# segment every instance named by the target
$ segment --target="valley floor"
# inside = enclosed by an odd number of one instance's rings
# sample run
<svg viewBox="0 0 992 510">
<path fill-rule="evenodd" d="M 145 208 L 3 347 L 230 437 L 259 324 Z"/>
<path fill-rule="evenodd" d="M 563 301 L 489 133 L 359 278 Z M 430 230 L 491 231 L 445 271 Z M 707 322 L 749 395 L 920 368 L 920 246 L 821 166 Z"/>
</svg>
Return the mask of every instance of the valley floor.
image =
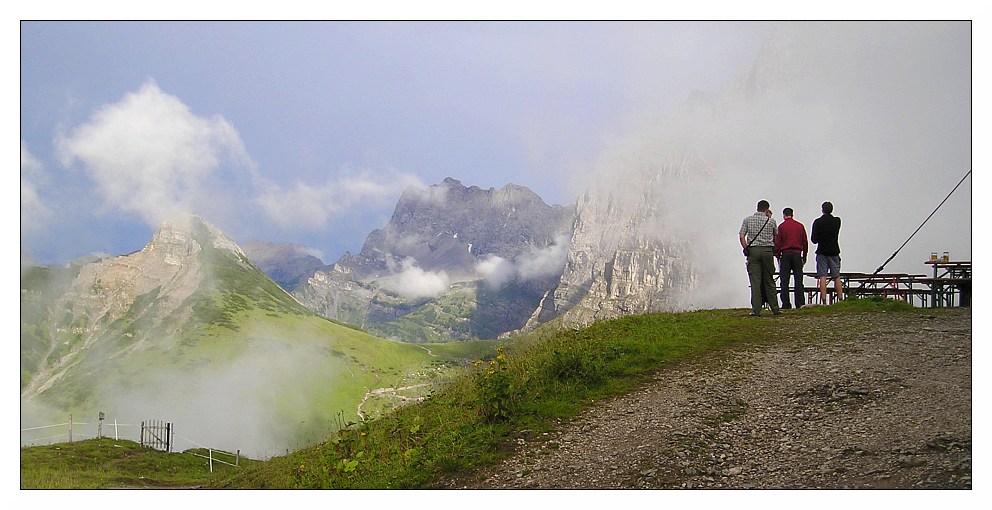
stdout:
<svg viewBox="0 0 992 510">
<path fill-rule="evenodd" d="M 705 360 L 671 367 L 658 373 L 652 383 L 631 394 L 604 401 L 553 433 L 517 439 L 516 452 L 504 462 L 467 476 L 438 483 L 439 488 L 779 488 L 970 489 L 972 484 L 972 362 L 971 309 L 957 309 L 935 312 L 826 315 L 794 313 L 754 320 L 780 321 L 782 340 L 766 346 L 714 354 Z"/>
</svg>

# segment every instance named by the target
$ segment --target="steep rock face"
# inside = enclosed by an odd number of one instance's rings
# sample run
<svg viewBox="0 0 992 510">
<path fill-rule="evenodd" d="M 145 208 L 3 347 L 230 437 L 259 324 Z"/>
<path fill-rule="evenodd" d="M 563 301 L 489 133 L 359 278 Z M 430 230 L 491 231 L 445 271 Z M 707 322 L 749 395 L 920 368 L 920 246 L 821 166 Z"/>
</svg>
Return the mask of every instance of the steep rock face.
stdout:
<svg viewBox="0 0 992 510">
<path fill-rule="evenodd" d="M 690 243 L 665 227 L 660 205 L 662 200 L 655 181 L 648 180 L 635 192 L 623 187 L 592 189 L 578 201 L 575 225 L 564 271 L 555 290 L 546 295 L 528 323 L 528 329 L 559 316 L 564 325 L 571 327 L 585 325 L 597 320 L 644 312 L 678 310 L 685 307 L 695 282 Z"/>
<path fill-rule="evenodd" d="M 388 224 L 370 233 L 359 255 L 360 260 L 344 260 L 363 276 L 387 270 L 389 260 L 415 259 L 419 267 L 426 270 L 444 269 L 453 275 L 473 275 L 479 259 L 488 255 L 511 258 L 536 246 L 546 246 L 554 242 L 557 235 L 568 228 L 573 212 L 572 207 L 550 206 L 526 187 L 510 184 L 498 189 L 484 190 L 474 186 L 465 188 L 457 179 L 447 178 L 442 182 L 425 190 L 411 188 L 402 195 Z"/>
<path fill-rule="evenodd" d="M 322 316 L 353 325 L 364 327 L 370 305 L 376 293 L 373 286 L 354 279 L 344 265 L 335 264 L 328 271 L 316 271 L 295 289 L 294 296 L 309 309 Z"/>
<path fill-rule="evenodd" d="M 143 250 L 124 256 L 107 258 L 82 266 L 78 275 L 64 299 L 67 303 L 80 304 L 84 303 L 83 308 L 102 311 L 111 322 L 131 307 L 137 297 L 157 289 L 164 303 L 169 303 L 164 311 L 169 312 L 198 288 L 203 277 L 199 254 L 203 249 L 201 242 L 208 242 L 213 246 L 241 254 L 240 248 L 218 231 L 194 217 L 183 217 L 163 224 Z M 198 240 L 193 232 L 194 225 L 200 226 L 211 236 Z"/>
</svg>

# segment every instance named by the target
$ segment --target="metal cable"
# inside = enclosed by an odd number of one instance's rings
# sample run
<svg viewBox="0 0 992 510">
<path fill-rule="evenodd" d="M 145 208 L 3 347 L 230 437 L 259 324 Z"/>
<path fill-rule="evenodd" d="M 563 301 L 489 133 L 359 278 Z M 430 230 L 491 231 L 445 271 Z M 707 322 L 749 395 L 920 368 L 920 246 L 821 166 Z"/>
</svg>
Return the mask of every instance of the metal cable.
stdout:
<svg viewBox="0 0 992 510">
<path fill-rule="evenodd" d="M 896 257 L 899 252 L 919 231 L 950 197 L 967 178 L 973 172 L 970 169 L 959 182 L 944 199 L 923 222 L 895 252 L 877 269 L 874 271 L 873 275 L 877 274 L 882 271 L 887 264 Z"/>
</svg>

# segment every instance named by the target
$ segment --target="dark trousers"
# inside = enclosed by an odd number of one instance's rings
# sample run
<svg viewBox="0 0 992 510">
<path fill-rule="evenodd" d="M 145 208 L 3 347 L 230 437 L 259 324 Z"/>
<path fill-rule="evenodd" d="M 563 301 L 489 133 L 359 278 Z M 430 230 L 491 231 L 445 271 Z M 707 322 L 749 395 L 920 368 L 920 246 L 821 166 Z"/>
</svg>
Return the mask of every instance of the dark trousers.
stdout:
<svg viewBox="0 0 992 510">
<path fill-rule="evenodd" d="M 793 283 L 793 292 L 795 308 L 800 308 L 806 304 L 805 299 L 803 279 L 803 269 L 804 263 L 801 254 L 792 252 L 782 252 L 780 260 L 780 273 L 781 291 L 780 295 L 783 308 L 792 308 L 789 292 L 789 281 L 791 276 Z"/>
<path fill-rule="evenodd" d="M 774 313 L 779 311 L 778 301 L 774 276 L 774 256 L 772 247 L 764 247 L 750 246 L 747 261 L 747 270 L 749 275 L 752 313 L 760 314 L 763 303 L 767 301 Z"/>
</svg>

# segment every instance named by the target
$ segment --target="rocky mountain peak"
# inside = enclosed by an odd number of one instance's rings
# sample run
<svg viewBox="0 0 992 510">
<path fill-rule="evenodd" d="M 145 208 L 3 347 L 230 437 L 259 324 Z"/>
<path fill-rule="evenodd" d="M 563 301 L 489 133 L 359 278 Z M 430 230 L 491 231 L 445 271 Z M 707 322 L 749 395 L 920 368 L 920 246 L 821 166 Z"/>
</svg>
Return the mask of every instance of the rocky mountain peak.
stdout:
<svg viewBox="0 0 992 510">
<path fill-rule="evenodd" d="M 476 186 L 466 187 L 458 180 L 448 177 L 438 184 L 425 188 L 413 188 L 406 191 L 400 199 L 388 224 L 370 233 L 359 256 L 364 267 L 379 272 L 385 270 L 388 260 L 415 259 L 421 268 L 441 268 L 456 272 L 472 272 L 479 259 L 491 254 L 508 259 L 533 248 L 551 245 L 559 234 L 570 229 L 574 207 L 550 206 L 525 186 L 509 184 L 501 188 L 482 189 Z"/>
<path fill-rule="evenodd" d="M 219 229 L 196 215 L 188 214 L 167 219 L 155 233 L 149 243 L 143 248 L 142 252 L 158 257 L 166 263 L 175 266 L 183 265 L 202 250 L 203 246 L 207 246 L 232 252 L 240 258 L 244 258 L 244 254 L 240 247 Z"/>
</svg>

